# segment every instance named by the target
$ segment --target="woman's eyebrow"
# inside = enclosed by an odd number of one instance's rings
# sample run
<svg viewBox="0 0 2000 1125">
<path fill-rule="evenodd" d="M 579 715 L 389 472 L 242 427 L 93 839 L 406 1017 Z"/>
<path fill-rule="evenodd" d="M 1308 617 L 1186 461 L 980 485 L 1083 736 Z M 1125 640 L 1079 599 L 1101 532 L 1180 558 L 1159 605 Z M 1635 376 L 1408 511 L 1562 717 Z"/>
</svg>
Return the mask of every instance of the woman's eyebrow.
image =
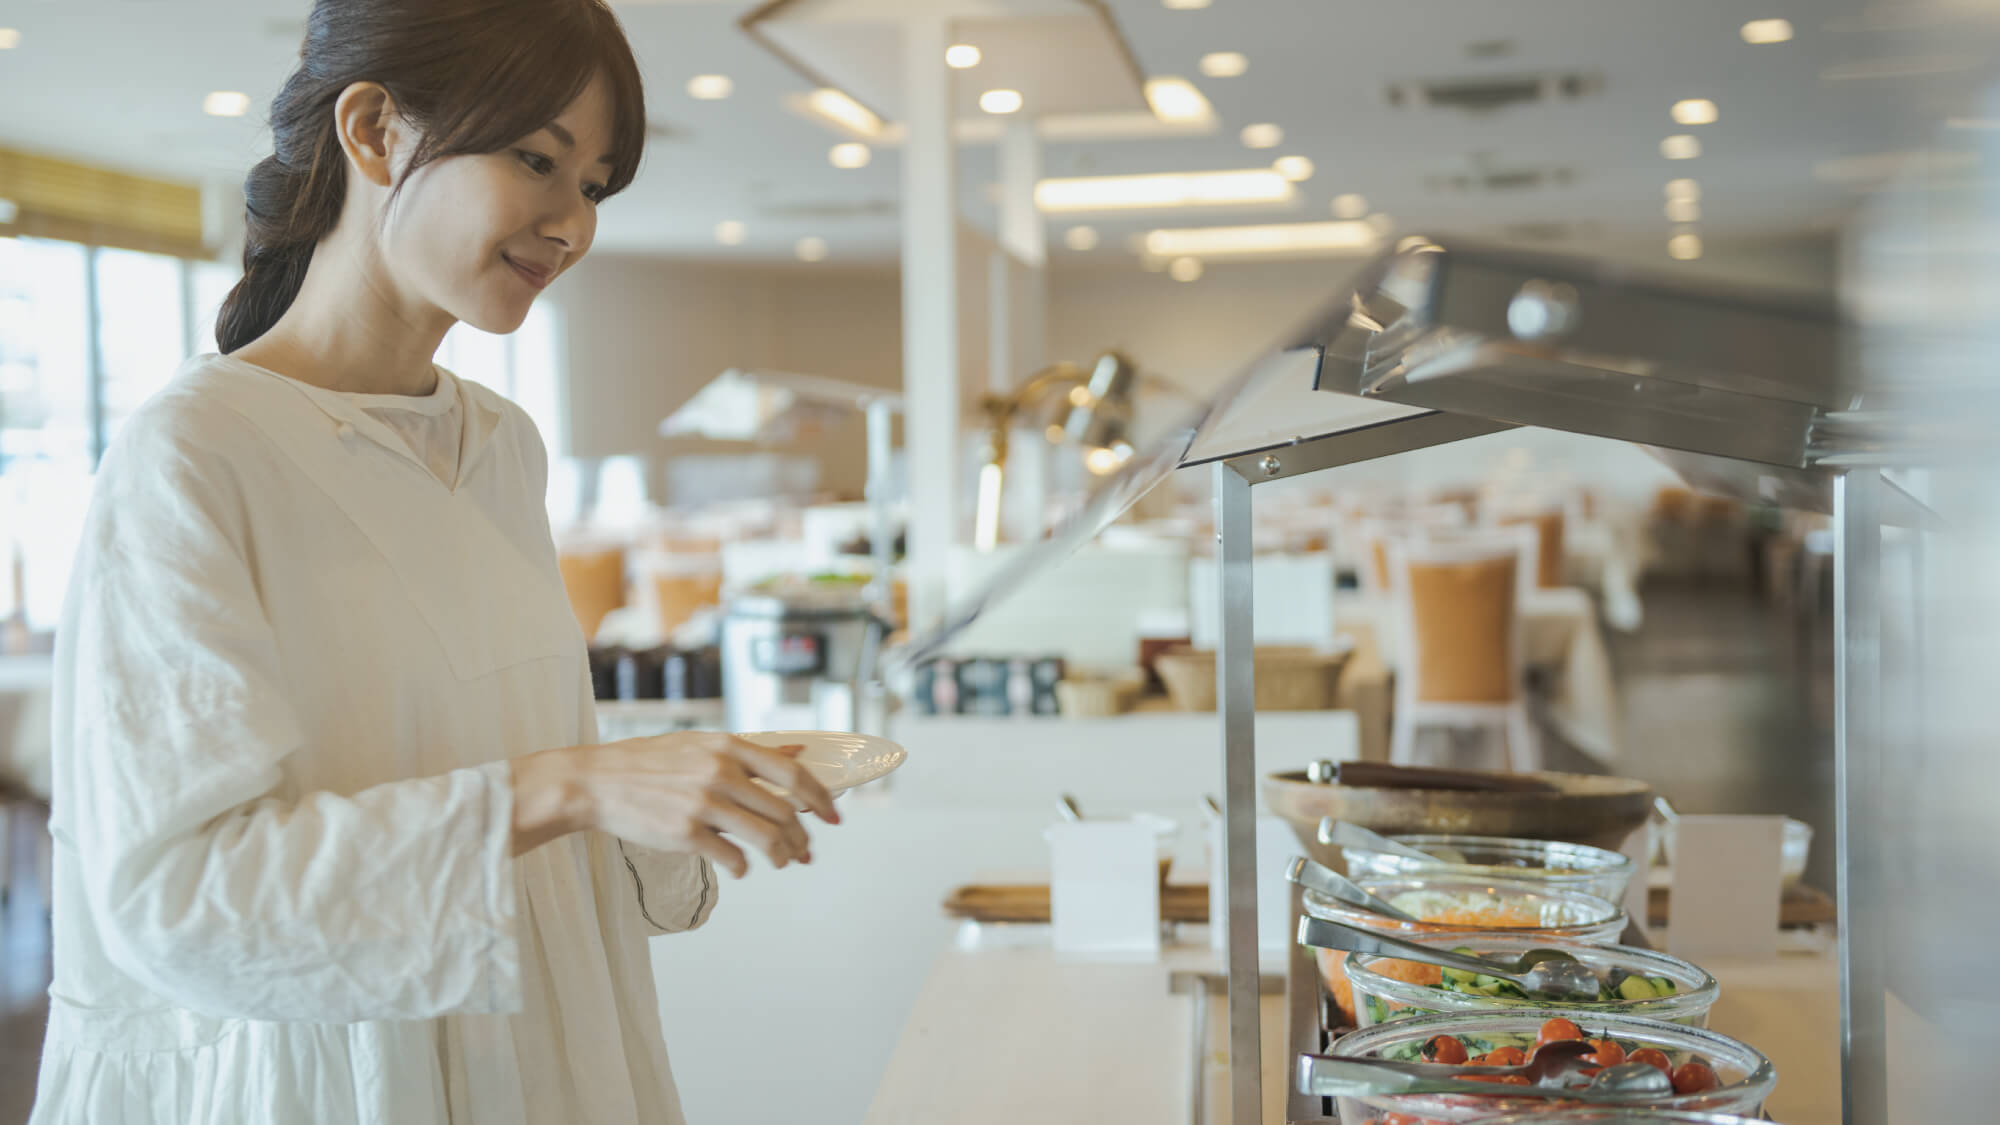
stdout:
<svg viewBox="0 0 2000 1125">
<path fill-rule="evenodd" d="M 573 149 L 577 146 L 574 136 L 565 128 L 559 124 L 552 122 L 542 127 L 547 131 L 552 134 L 565 149 Z M 612 154 L 607 153 L 599 158 L 601 163 L 610 164 L 615 166 L 616 162 Z"/>
</svg>

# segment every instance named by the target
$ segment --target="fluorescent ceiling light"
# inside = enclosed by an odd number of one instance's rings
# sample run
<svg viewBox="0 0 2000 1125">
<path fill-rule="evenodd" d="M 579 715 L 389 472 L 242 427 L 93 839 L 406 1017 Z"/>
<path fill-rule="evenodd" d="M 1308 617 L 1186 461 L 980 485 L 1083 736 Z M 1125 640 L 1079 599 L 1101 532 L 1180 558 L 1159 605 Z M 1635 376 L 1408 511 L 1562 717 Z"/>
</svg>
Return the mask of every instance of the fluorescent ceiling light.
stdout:
<svg viewBox="0 0 2000 1125">
<path fill-rule="evenodd" d="M 1332 211 L 1337 219 L 1356 220 L 1365 218 L 1369 211 L 1369 204 L 1365 196 L 1357 193 L 1345 193 L 1335 197 L 1332 202 Z"/>
<path fill-rule="evenodd" d="M 955 44 L 948 48 L 945 57 L 948 67 L 955 69 L 967 69 L 977 66 L 981 61 L 983 56 L 979 47 L 969 44 Z"/>
<path fill-rule="evenodd" d="M 747 228 L 743 222 L 734 220 L 720 222 L 715 229 L 715 236 L 718 242 L 724 245 L 730 246 L 741 245 L 747 238 Z"/>
<path fill-rule="evenodd" d="M 1296 196 L 1295 186 L 1272 168 L 1247 170 L 1129 175 L 1041 180 L 1036 187 L 1036 204 L 1043 212 L 1082 212 L 1291 202 Z"/>
<path fill-rule="evenodd" d="M 1794 35 L 1794 28 L 1787 19 L 1761 19 L 1747 22 L 1742 26 L 1741 33 L 1744 42 L 1758 45 L 1784 43 L 1791 40 Z"/>
<path fill-rule="evenodd" d="M 1701 147 L 1698 138 L 1690 134 L 1679 134 L 1664 138 L 1660 145 L 1661 156 L 1671 160 L 1681 160 L 1698 158 L 1701 154 Z"/>
<path fill-rule="evenodd" d="M 1674 235 L 1668 242 L 1668 253 L 1676 260 L 1686 261 L 1698 259 L 1702 256 L 1703 248 L 1699 235 L 1691 232 L 1685 232 Z"/>
<path fill-rule="evenodd" d="M 1320 222 L 1201 228 L 1155 229 L 1142 240 L 1145 252 L 1155 259 L 1237 257 L 1282 254 L 1305 254 L 1370 250 L 1377 242 L 1377 234 L 1367 222 Z"/>
<path fill-rule="evenodd" d="M 1094 249 L 1099 245 L 1100 239 L 1098 232 L 1090 226 L 1074 226 L 1065 232 L 1064 239 L 1065 243 L 1070 249 L 1081 252 L 1086 252 Z"/>
<path fill-rule="evenodd" d="M 829 254 L 828 243 L 822 238 L 811 236 L 798 240 L 795 246 L 796 257 L 806 262 L 818 262 L 824 260 Z"/>
<path fill-rule="evenodd" d="M 1203 9 L 1208 7 L 1212 0 L 1162 0 L 1164 7 L 1171 10 L 1186 11 Z"/>
<path fill-rule="evenodd" d="M 1231 51 L 1227 52 L 1215 52 L 1204 55 L 1199 62 L 1199 68 L 1205 76 L 1217 78 L 1228 78 L 1240 76 L 1247 72 L 1247 59 L 1242 53 Z"/>
<path fill-rule="evenodd" d="M 1701 214 L 1699 201 L 1694 199 L 1676 198 L 1667 200 L 1665 207 L 1665 216 L 1671 221 L 1678 223 L 1691 223 L 1699 221 Z"/>
<path fill-rule="evenodd" d="M 1666 197 L 1671 200 L 1683 199 L 1697 201 L 1701 198 L 1701 190 L 1698 182 L 1691 178 L 1680 178 L 1669 181 L 1665 186 Z"/>
<path fill-rule="evenodd" d="M 1673 106 L 1671 112 L 1674 122 L 1685 125 L 1700 125 L 1714 123 L 1719 115 L 1716 104 L 1710 99 L 1687 99 L 1676 102 Z"/>
<path fill-rule="evenodd" d="M 1273 148 L 1282 143 L 1284 134 L 1280 126 L 1270 123 L 1259 123 L 1246 126 L 1241 132 L 1240 137 L 1243 144 L 1247 147 L 1255 149 Z"/>
<path fill-rule="evenodd" d="M 804 98 L 804 106 L 810 112 L 848 132 L 872 139 L 880 135 L 884 124 L 874 113 L 840 90 L 827 87 L 814 90 Z"/>
<path fill-rule="evenodd" d="M 1168 268 L 1169 275 L 1177 282 L 1192 282 L 1198 280 L 1204 272 L 1202 262 L 1197 258 L 1189 256 L 1173 258 Z"/>
<path fill-rule="evenodd" d="M 211 116 L 226 117 L 240 117 L 246 114 L 250 105 L 250 100 L 247 94 L 234 91 L 214 91 L 205 96 L 203 103 L 203 111 Z"/>
<path fill-rule="evenodd" d="M 842 169 L 858 169 L 866 166 L 871 160 L 871 151 L 867 145 L 853 142 L 834 145 L 829 152 L 829 160 L 834 167 Z"/>
<path fill-rule="evenodd" d="M 1297 155 L 1292 155 L 1279 158 L 1272 167 L 1288 180 L 1296 183 L 1309 180 L 1315 172 L 1315 166 L 1309 158 Z"/>
<path fill-rule="evenodd" d="M 983 93 L 978 101 L 981 109 L 990 114 L 1002 115 L 1016 112 L 1022 108 L 1023 98 L 1019 91 L 1009 89 L 993 89 Z"/>
<path fill-rule="evenodd" d="M 693 76 L 688 82 L 687 91 L 690 96 L 698 100 L 719 100 L 727 98 L 733 93 L 733 81 L 727 76 L 715 74 Z"/>
<path fill-rule="evenodd" d="M 22 35 L 18 29 L 8 28 L 0 28 L 0 49 L 13 49 L 19 45 Z"/>
<path fill-rule="evenodd" d="M 1201 122 L 1210 120 L 1213 116 L 1212 107 L 1200 90 L 1184 78 L 1170 76 L 1148 79 L 1144 87 L 1145 96 L 1155 116 L 1164 121 L 1177 122 Z"/>
</svg>

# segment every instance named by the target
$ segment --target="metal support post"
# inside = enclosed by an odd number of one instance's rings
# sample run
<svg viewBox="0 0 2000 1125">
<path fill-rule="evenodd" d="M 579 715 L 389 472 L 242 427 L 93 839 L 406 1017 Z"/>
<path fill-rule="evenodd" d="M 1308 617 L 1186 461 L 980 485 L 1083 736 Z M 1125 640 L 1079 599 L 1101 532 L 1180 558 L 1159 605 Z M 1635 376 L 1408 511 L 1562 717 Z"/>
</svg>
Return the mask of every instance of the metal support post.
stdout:
<svg viewBox="0 0 2000 1125">
<path fill-rule="evenodd" d="M 1875 469 L 1855 469 L 1836 478 L 1834 491 L 1835 563 L 1835 719 L 1839 924 L 1839 965 L 1842 989 L 1842 1096 L 1844 1125 L 1887 1125 L 1886 961 L 1881 920 L 1858 905 L 1885 902 L 1882 822 L 1880 811 L 1883 740 L 1881 680 L 1881 616 L 1883 480 Z"/>
<path fill-rule="evenodd" d="M 1221 872 L 1225 880 L 1230 1070 L 1229 1104 L 1231 1125 L 1262 1125 L 1260 982 L 1257 923 L 1258 905 L 1253 645 L 1252 483 L 1225 463 L 1213 468 L 1220 643 L 1217 654 L 1218 709 L 1222 724 L 1224 769 L 1224 859 Z"/>
</svg>

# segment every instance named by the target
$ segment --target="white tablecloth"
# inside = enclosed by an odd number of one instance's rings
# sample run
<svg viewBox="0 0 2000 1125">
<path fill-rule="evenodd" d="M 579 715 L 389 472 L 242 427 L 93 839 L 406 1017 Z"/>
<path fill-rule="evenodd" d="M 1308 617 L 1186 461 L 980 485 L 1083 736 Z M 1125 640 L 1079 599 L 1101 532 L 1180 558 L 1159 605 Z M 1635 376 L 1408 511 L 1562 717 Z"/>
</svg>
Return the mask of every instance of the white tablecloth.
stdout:
<svg viewBox="0 0 2000 1125">
<path fill-rule="evenodd" d="M 1608 764 L 1618 761 L 1620 723 L 1618 702 L 1608 654 L 1597 628 L 1596 611 L 1589 593 L 1577 587 L 1535 590 L 1524 603 L 1522 615 L 1524 657 L 1529 665 L 1554 671 L 1550 717 L 1571 744 Z M 1364 622 L 1374 625 L 1383 660 L 1393 668 L 1399 665 L 1405 646 L 1392 599 L 1344 590 L 1335 599 L 1336 621 L 1342 624 Z"/>
</svg>

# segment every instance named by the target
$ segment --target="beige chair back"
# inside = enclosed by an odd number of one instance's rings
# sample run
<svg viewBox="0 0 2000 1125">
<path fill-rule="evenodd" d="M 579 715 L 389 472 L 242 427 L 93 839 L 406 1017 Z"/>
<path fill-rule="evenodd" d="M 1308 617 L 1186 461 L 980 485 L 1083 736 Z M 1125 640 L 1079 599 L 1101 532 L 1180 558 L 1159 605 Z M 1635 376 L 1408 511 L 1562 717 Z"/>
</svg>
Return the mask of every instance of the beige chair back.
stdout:
<svg viewBox="0 0 2000 1125">
<path fill-rule="evenodd" d="M 1408 631 L 1407 673 L 1412 677 L 1409 699 L 1418 703 L 1509 704 L 1520 694 L 1517 603 L 1521 554 L 1517 538 L 1504 536 L 1487 543 L 1418 541 L 1390 544 L 1391 571 Z"/>
<path fill-rule="evenodd" d="M 1533 526 L 1537 541 L 1534 565 L 1535 586 L 1545 589 L 1560 587 L 1565 584 L 1565 515 L 1559 508 L 1539 512 L 1505 516 L 1496 521 L 1502 526 Z"/>
<path fill-rule="evenodd" d="M 605 616 L 626 603 L 626 555 L 622 548 L 613 547 L 596 550 L 559 553 L 559 569 L 574 613 L 586 639 L 594 638 Z"/>
</svg>

